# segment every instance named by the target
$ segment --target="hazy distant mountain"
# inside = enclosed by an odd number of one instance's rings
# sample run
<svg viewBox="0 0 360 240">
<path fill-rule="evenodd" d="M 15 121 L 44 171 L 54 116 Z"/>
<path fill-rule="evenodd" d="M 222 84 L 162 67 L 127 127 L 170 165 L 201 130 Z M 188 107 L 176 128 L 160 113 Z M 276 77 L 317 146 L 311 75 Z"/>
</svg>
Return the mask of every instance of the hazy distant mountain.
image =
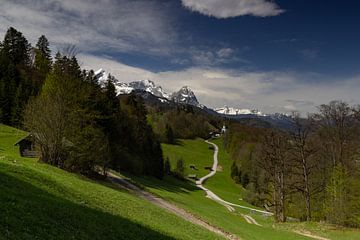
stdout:
<svg viewBox="0 0 360 240">
<path fill-rule="evenodd" d="M 230 115 L 245 115 L 249 114 L 261 116 L 266 116 L 262 112 L 257 110 L 243 109 L 234 108 L 226 106 L 219 108 L 214 109 L 217 113 L 221 114 Z"/>
</svg>

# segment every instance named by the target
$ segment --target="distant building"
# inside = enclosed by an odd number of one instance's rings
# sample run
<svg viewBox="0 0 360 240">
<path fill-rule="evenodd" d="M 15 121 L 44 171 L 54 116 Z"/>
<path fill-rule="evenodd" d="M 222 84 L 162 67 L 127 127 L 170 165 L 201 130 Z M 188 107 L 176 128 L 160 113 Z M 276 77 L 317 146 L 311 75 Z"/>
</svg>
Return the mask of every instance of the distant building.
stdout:
<svg viewBox="0 0 360 240">
<path fill-rule="evenodd" d="M 221 134 L 222 134 L 226 133 L 226 126 L 224 124 L 221 130 Z"/>
<path fill-rule="evenodd" d="M 36 152 L 35 144 L 35 140 L 33 135 L 32 134 L 28 134 L 28 135 L 21 139 L 17 142 L 16 141 L 15 146 L 19 146 L 20 155 L 23 157 L 35 157 L 39 156 L 39 152 L 37 150 Z"/>
</svg>

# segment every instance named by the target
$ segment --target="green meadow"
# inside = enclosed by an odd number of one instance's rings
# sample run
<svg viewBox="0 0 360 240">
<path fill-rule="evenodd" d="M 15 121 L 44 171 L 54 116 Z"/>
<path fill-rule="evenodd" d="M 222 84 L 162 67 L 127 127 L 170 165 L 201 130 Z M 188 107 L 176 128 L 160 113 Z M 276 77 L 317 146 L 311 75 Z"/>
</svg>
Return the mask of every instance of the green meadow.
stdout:
<svg viewBox="0 0 360 240">
<path fill-rule="evenodd" d="M 267 217 L 260 214 L 239 208 L 234 212 L 229 212 L 226 208 L 210 199 L 206 198 L 204 192 L 196 187 L 194 180 L 181 181 L 170 176 L 161 181 L 150 177 L 142 177 L 128 176 L 136 183 L 140 184 L 145 188 L 161 197 L 170 201 L 185 209 L 206 221 L 236 235 L 242 239 L 254 240 L 261 239 L 312 239 L 295 233 L 294 230 L 310 233 L 317 236 L 325 237 L 331 239 L 360 239 L 360 231 L 356 230 L 340 228 L 333 226 L 313 222 L 309 223 L 295 223 L 275 224 L 272 217 Z M 206 175 L 209 171 L 204 168 L 212 165 L 213 157 L 213 150 L 201 139 L 194 140 L 182 140 L 176 145 L 162 144 L 164 156 L 169 158 L 172 167 L 176 166 L 176 161 L 181 158 L 186 163 L 186 175 L 191 174 L 195 174 L 199 177 Z M 215 176 L 207 180 L 205 186 L 225 200 L 237 204 L 247 206 L 252 206 L 241 199 L 244 189 L 233 181 L 230 176 L 230 171 L 232 162 L 229 156 L 224 149 L 222 143 L 222 139 L 211 140 L 219 146 L 219 153 L 218 158 L 220 167 Z M 253 224 L 248 224 L 241 214 L 247 214 L 254 218 L 261 226 L 257 226 Z M 189 165 L 195 165 L 198 170 L 191 169 Z"/>
<path fill-rule="evenodd" d="M 37 159 L 19 157 L 18 148 L 13 144 L 26 135 L 23 131 L 0 125 L 0 239 L 222 239 L 222 237 L 212 233 L 201 227 L 190 223 L 175 215 L 129 193 L 106 181 L 93 180 L 38 162 Z M 207 222 L 241 238 L 250 240 L 265 239 L 312 239 L 292 232 L 295 230 L 307 231 L 316 235 L 333 239 L 360 239 L 360 231 L 316 223 L 295 223 L 275 224 L 271 218 L 252 213 L 248 210 L 238 209 L 234 212 L 230 212 L 223 206 L 205 197 L 204 192 L 197 188 L 192 180 L 181 181 L 168 175 L 163 180 L 147 177 L 137 177 L 122 173 L 149 191 L 181 207 Z M 199 178 L 209 172 L 204 168 L 212 165 L 213 150 L 201 139 L 194 140 L 181 140 L 179 145 L 163 145 L 164 155 L 170 159 L 171 165 L 175 166 L 177 159 L 182 158 L 186 165 L 186 174 L 196 174 Z M 213 141 L 219 145 L 219 159 L 220 171 L 206 182 L 206 186 L 225 200 L 239 204 L 247 205 L 241 198 L 244 190 L 230 179 L 231 160 L 223 149 L 220 138 Z M 247 223 L 241 214 L 251 215 L 262 227 Z M 195 165 L 198 170 L 190 169 L 189 165 Z"/>
<path fill-rule="evenodd" d="M 96 181 L 38 162 L 37 159 L 23 158 L 19 157 L 17 147 L 13 146 L 16 141 L 27 134 L 26 133 L 0 124 L 0 239 L 94 239 L 222 239 L 222 238 L 196 225 L 190 223 L 150 203 L 131 194 L 124 190 L 120 190 L 115 186 L 107 182 Z"/>
</svg>

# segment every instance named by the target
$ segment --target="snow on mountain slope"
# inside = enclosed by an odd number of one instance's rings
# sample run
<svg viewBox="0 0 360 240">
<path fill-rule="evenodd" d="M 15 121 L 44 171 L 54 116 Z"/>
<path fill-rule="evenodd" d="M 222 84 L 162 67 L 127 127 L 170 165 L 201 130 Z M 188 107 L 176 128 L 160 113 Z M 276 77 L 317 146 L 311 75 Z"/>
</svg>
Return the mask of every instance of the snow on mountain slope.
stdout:
<svg viewBox="0 0 360 240">
<path fill-rule="evenodd" d="M 243 109 L 239 109 L 226 106 L 219 108 L 214 109 L 217 113 L 227 115 L 248 115 L 248 114 L 260 116 L 264 116 L 266 115 L 257 110 Z"/>
<path fill-rule="evenodd" d="M 150 80 L 142 80 L 140 81 L 135 81 L 128 84 L 129 87 L 137 90 L 141 90 L 152 93 L 154 95 L 158 97 L 169 99 L 171 97 L 165 92 L 164 92 L 161 86 L 156 86 L 154 82 Z"/>
<path fill-rule="evenodd" d="M 158 97 L 170 99 L 170 95 L 163 91 L 162 87 L 160 86 L 156 86 L 154 82 L 150 80 L 144 80 L 136 81 L 129 83 L 123 83 L 118 80 L 119 79 L 113 78 L 113 81 L 116 88 L 118 94 L 128 94 L 132 92 L 134 90 L 140 90 L 148 92 Z M 103 85 L 111 75 L 102 69 L 99 69 L 99 70 L 95 72 L 95 75 L 101 85 Z"/>
<path fill-rule="evenodd" d="M 176 102 L 183 103 L 191 105 L 198 106 L 200 105 L 194 93 L 188 86 L 183 86 L 178 92 L 174 92 L 171 96 L 171 99 Z"/>
<path fill-rule="evenodd" d="M 118 94 L 128 94 L 135 90 L 145 91 L 152 94 L 157 97 L 159 97 L 159 101 L 164 102 L 167 100 L 171 100 L 178 103 L 183 103 L 192 105 L 197 106 L 203 108 L 204 106 L 199 103 L 193 91 L 189 87 L 185 86 L 178 91 L 172 94 L 169 94 L 164 91 L 161 86 L 157 86 L 153 81 L 149 80 L 144 80 L 136 81 L 128 83 L 123 83 L 113 77 L 112 78 Z M 100 69 L 94 73 L 101 86 L 105 83 L 111 75 L 102 69 Z"/>
</svg>

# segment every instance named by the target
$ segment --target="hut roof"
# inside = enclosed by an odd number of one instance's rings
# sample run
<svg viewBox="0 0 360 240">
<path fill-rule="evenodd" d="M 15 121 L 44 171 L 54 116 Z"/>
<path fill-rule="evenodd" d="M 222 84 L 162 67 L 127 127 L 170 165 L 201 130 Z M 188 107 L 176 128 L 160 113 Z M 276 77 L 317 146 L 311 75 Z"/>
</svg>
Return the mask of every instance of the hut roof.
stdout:
<svg viewBox="0 0 360 240">
<path fill-rule="evenodd" d="M 20 143 L 27 140 L 28 141 L 32 141 L 33 139 L 33 135 L 30 133 L 28 134 L 16 142 L 14 145 L 15 146 L 19 145 Z"/>
</svg>

